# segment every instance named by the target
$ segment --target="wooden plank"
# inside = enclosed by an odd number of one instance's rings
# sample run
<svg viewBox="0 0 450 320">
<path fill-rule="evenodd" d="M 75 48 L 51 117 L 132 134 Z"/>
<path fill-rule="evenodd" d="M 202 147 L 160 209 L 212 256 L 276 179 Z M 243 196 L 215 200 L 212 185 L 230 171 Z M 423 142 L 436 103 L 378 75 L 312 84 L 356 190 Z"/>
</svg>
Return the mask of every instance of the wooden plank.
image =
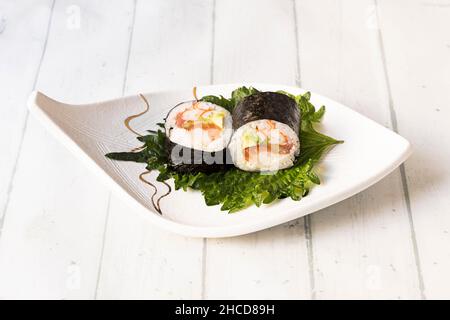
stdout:
<svg viewBox="0 0 450 320">
<path fill-rule="evenodd" d="M 97 297 L 101 299 L 118 298 L 166 298 L 179 299 L 200 298 L 202 285 L 202 239 L 190 239 L 167 232 L 151 225 L 148 221 L 137 215 L 131 213 L 129 208 L 118 199 L 112 198 L 105 245 L 103 262 Z M 209 82 L 212 41 L 212 19 L 213 1 L 138 1 L 126 86 L 126 92 L 131 94 L 164 88 L 185 87 Z"/>
<path fill-rule="evenodd" d="M 11 298 L 53 298 L 58 299 L 93 298 L 95 292 L 109 192 L 32 117 L 27 126 L 10 200 L 6 213 L 0 247 L 0 296 Z M 133 1 L 87 1 L 78 1 L 75 6 L 72 1 L 57 1 L 53 14 L 47 46 L 37 84 L 37 88 L 56 98 L 71 102 L 79 103 L 118 96 L 122 91 L 128 41 L 133 9 Z M 32 16 L 35 10 L 28 8 Z"/>
<path fill-rule="evenodd" d="M 450 109 L 450 40 L 448 31 L 450 27 L 450 0 L 437 1 L 378 1 L 378 10 L 387 71 L 387 78 L 390 83 L 392 108 L 396 115 L 398 131 L 411 141 L 415 150 L 413 156 L 406 162 L 403 174 L 404 184 L 410 206 L 411 216 L 417 243 L 418 255 L 424 283 L 424 296 L 429 299 L 450 299 L 450 215 L 450 203 L 448 199 L 450 188 L 450 169 L 447 165 L 450 161 L 450 133 L 449 129 Z"/>
<path fill-rule="evenodd" d="M 310 283 L 307 251 L 303 220 L 298 220 L 287 224 L 246 236 L 228 239 L 212 239 L 207 241 L 205 261 L 205 288 L 204 297 L 209 298 L 308 298 L 310 294 Z M 297 68 L 294 9 L 292 0 L 277 1 L 262 0 L 241 1 L 217 0 L 215 11 L 215 32 L 214 82 L 218 83 L 251 81 L 268 82 L 295 85 Z"/>
<path fill-rule="evenodd" d="M 420 284 L 415 260 L 407 209 L 404 198 L 399 170 L 365 191 L 345 201 L 310 216 L 314 261 L 315 297 L 329 299 L 343 298 L 374 299 L 420 298 Z M 301 83 L 303 87 L 330 97 L 362 113 L 387 127 L 391 126 L 388 91 L 384 76 L 377 27 L 376 9 L 372 1 L 325 1 L 319 6 L 313 0 L 297 0 L 296 4 L 299 33 Z"/>
<path fill-rule="evenodd" d="M 27 111 L 26 106 L 28 95 L 35 85 L 37 75 L 45 47 L 49 22 L 52 8 L 52 0 L 42 1 L 24 1 L 19 4 L 11 2 L 0 2 L 0 87 L 3 88 L 0 98 L 0 150 L 2 150 L 2 164 L 0 168 L 0 234 L 1 232 L 2 220 L 10 194 L 12 176 L 15 170 L 15 165 L 21 144 Z"/>
</svg>

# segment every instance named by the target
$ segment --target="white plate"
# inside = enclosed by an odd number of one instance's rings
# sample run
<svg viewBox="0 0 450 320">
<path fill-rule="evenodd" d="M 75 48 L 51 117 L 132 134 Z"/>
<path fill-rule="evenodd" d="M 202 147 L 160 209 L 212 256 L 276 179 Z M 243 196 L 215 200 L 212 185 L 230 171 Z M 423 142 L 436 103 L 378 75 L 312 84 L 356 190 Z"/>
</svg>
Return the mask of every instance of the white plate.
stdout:
<svg viewBox="0 0 450 320">
<path fill-rule="evenodd" d="M 322 96 L 312 93 L 311 101 L 317 107 L 324 105 L 328 107 L 319 130 L 335 138 L 345 140 L 345 143 L 337 146 L 323 158 L 318 167 L 322 184 L 313 188 L 308 196 L 297 202 L 287 198 L 259 208 L 254 206 L 234 214 L 228 214 L 220 210 L 220 206 L 205 206 L 202 195 L 196 191 L 175 191 L 161 201 L 163 216 L 159 215 L 153 208 L 149 197 L 151 189 L 139 180 L 138 175 L 145 170 L 145 164 L 112 161 L 104 157 L 106 153 L 114 151 L 127 151 L 140 145 L 134 134 L 127 130 L 123 123 L 126 117 L 141 112 L 145 107 L 139 95 L 86 105 L 68 105 L 53 100 L 41 93 L 35 91 L 31 96 L 28 104 L 32 113 L 39 118 L 46 127 L 106 182 L 109 187 L 156 225 L 180 234 L 197 237 L 225 237 L 246 234 L 277 225 L 303 216 L 343 200 L 361 191 L 378 181 L 399 166 L 410 154 L 411 150 L 409 142 L 395 133 L 343 105 Z M 150 111 L 132 122 L 133 129 L 143 132 L 148 129 L 154 129 L 157 122 L 161 122 L 169 109 L 181 101 L 192 99 L 192 88 L 184 90 L 152 92 L 145 95 L 150 103 Z M 229 97 L 231 91 L 243 84 L 198 87 L 198 97 L 213 94 Z M 284 90 L 295 94 L 304 93 L 302 89 L 280 85 L 246 84 L 265 91 Z M 161 195 L 165 190 L 164 185 L 160 185 Z"/>
</svg>

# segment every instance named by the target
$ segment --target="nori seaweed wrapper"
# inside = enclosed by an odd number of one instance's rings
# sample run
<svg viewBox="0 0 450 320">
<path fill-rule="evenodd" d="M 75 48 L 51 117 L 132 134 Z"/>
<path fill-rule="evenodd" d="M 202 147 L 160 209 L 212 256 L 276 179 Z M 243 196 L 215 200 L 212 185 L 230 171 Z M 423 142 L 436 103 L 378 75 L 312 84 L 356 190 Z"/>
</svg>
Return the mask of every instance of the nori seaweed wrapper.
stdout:
<svg viewBox="0 0 450 320">
<path fill-rule="evenodd" d="M 233 129 L 236 130 L 242 126 L 250 122 L 263 119 L 274 120 L 287 125 L 294 130 L 294 132 L 299 136 L 300 120 L 300 111 L 295 101 L 295 100 L 284 94 L 273 92 L 258 92 L 242 99 L 236 106 L 232 114 L 233 122 Z"/>
<path fill-rule="evenodd" d="M 231 155 L 226 148 L 222 150 L 214 152 L 208 152 L 182 146 L 171 141 L 166 136 L 165 143 L 165 149 L 167 153 L 167 157 L 170 168 L 181 173 L 195 173 L 199 172 L 210 173 L 225 170 L 232 164 Z M 177 148 L 176 152 L 172 155 L 173 148 Z"/>
<path fill-rule="evenodd" d="M 225 170 L 232 164 L 231 156 L 227 148 L 214 152 L 208 152 L 191 148 L 172 142 L 166 134 L 165 143 L 165 149 L 168 161 L 169 168 L 181 173 L 195 173 L 199 172 L 210 173 Z M 190 101 L 186 101 L 178 104 L 171 109 L 164 120 L 166 120 L 172 111 L 179 106 Z M 171 154 L 174 148 L 177 148 L 175 155 Z M 218 162 L 211 162 L 211 160 L 215 160 L 216 158 Z"/>
</svg>

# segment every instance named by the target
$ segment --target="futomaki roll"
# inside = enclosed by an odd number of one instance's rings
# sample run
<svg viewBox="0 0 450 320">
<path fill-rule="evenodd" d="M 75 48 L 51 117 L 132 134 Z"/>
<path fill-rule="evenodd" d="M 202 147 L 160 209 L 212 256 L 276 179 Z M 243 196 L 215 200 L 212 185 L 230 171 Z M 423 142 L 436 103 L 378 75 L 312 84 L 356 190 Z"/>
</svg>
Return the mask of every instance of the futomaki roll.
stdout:
<svg viewBox="0 0 450 320">
<path fill-rule="evenodd" d="M 243 170 L 248 171 L 272 171 L 287 168 L 292 166 L 300 151 L 299 131 L 300 127 L 300 111 L 295 101 L 286 95 L 272 92 L 259 92 L 244 98 L 238 103 L 233 112 L 233 127 L 235 131 L 229 146 L 234 165 Z"/>
<path fill-rule="evenodd" d="M 232 118 L 229 111 L 217 105 L 207 102 L 195 100 L 181 103 L 171 109 L 166 118 L 165 124 L 166 140 L 166 149 L 168 153 L 169 162 L 172 168 L 180 172 L 210 172 L 219 170 L 225 168 L 227 154 L 226 149 L 232 134 Z"/>
</svg>

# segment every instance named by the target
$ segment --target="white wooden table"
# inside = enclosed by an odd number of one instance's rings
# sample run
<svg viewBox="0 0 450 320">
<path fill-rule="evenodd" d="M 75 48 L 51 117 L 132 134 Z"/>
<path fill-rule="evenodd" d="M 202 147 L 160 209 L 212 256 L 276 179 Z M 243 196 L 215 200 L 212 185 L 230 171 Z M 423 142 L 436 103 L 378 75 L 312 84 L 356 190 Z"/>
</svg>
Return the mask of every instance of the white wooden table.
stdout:
<svg viewBox="0 0 450 320">
<path fill-rule="evenodd" d="M 0 0 L 0 298 L 108 299 L 113 298 L 258 298 L 321 299 L 325 298 L 412 299 L 450 298 L 450 0 L 155 0 L 26 0 L 22 1 Z M 287 224 L 246 236 L 227 239 L 189 239 L 163 231 L 151 225 L 117 199 L 27 112 L 26 99 L 34 88 L 58 99 L 79 104 L 158 89 L 240 81 L 251 81 L 297 85 L 328 96 L 397 131 L 413 143 L 415 153 L 401 168 L 371 188 L 341 203 Z"/>
</svg>

